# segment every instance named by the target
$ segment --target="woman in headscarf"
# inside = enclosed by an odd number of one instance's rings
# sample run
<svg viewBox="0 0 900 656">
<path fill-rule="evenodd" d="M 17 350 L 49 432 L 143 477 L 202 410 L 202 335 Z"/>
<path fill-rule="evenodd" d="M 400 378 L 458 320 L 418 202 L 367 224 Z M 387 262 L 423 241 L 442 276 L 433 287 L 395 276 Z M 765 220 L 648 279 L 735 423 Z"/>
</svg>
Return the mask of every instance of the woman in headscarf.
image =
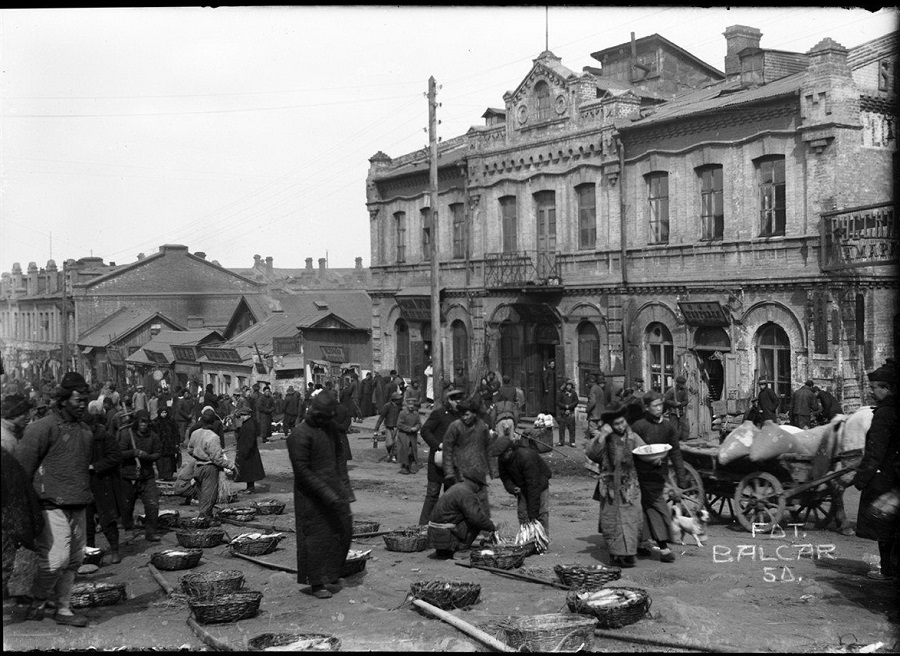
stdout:
<svg viewBox="0 0 900 656">
<path fill-rule="evenodd" d="M 236 442 L 235 467 L 236 473 L 234 479 L 235 483 L 244 482 L 248 485 L 242 493 L 251 494 L 255 489 L 255 482 L 262 480 L 265 474 L 257 442 L 257 427 L 249 409 L 243 408 L 235 414 L 235 434 Z"/>
<path fill-rule="evenodd" d="M 871 424 L 867 433 L 862 461 L 852 483 L 861 493 L 856 532 L 858 537 L 877 541 L 880 555 L 880 571 L 869 571 L 867 577 L 878 580 L 888 580 L 896 578 L 900 572 L 900 517 L 897 511 L 897 493 L 900 488 L 900 428 L 897 415 L 896 400 L 897 373 L 891 359 L 868 375 L 870 391 L 876 402 Z"/>
<path fill-rule="evenodd" d="M 332 392 L 323 390 L 311 399 L 308 414 L 287 439 L 287 447 L 294 474 L 294 500 L 297 552 L 297 571 L 298 583 L 311 585 L 311 595 L 322 600 L 331 597 L 333 592 L 326 588 L 326 584 L 338 585 L 342 567 L 350 547 L 352 532 L 352 516 L 350 508 L 350 492 L 345 485 L 343 473 L 346 463 L 342 442 L 333 423 L 337 402 Z"/>
<path fill-rule="evenodd" d="M 594 499 L 600 501 L 599 529 L 602 533 L 609 553 L 611 564 L 626 567 L 634 567 L 643 521 L 640 487 L 632 449 L 644 445 L 644 441 L 628 427 L 625 405 L 614 403 L 605 409 L 601 415 L 602 426 L 592 432 L 593 437 L 586 451 L 587 458 L 600 465 L 600 476 L 594 494 Z"/>
<path fill-rule="evenodd" d="M 169 408 L 164 406 L 159 408 L 157 417 L 154 424 L 162 446 L 162 454 L 157 463 L 157 468 L 160 479 L 166 481 L 174 481 L 175 474 L 180 467 L 182 458 L 181 449 L 183 438 L 175 421 L 171 417 Z"/>
</svg>

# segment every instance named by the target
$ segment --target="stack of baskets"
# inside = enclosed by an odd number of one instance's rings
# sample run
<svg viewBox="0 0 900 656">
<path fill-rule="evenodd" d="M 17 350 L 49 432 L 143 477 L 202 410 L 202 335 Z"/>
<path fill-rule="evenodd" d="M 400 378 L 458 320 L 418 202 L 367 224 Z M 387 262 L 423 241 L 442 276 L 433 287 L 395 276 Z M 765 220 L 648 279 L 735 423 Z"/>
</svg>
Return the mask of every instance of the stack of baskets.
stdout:
<svg viewBox="0 0 900 656">
<path fill-rule="evenodd" d="M 617 580 L 621 577 L 621 568 L 597 564 L 586 566 L 575 564 L 568 565 L 555 565 L 554 570 L 561 583 L 573 588 L 597 588 Z"/>
<path fill-rule="evenodd" d="M 365 570 L 366 564 L 371 550 L 365 551 L 360 551 L 350 550 L 342 567 L 340 577 L 345 578 L 361 572 Z"/>
<path fill-rule="evenodd" d="M 247 644 L 249 650 L 254 651 L 339 651 L 341 646 L 341 640 L 333 635 L 316 633 L 266 633 L 250 639 Z"/>
<path fill-rule="evenodd" d="M 507 570 L 519 567 L 523 564 L 526 557 L 526 550 L 524 545 L 494 545 L 492 546 L 473 549 L 470 553 L 470 561 L 471 565 L 485 566 L 500 569 Z"/>
<path fill-rule="evenodd" d="M 198 565 L 204 550 L 197 548 L 177 550 L 169 550 L 152 553 L 150 563 L 159 570 L 174 571 L 186 569 L 190 569 Z"/>
<path fill-rule="evenodd" d="M 274 499 L 267 499 L 265 500 L 251 502 L 251 507 L 260 515 L 281 515 L 287 505 Z"/>
<path fill-rule="evenodd" d="M 554 613 L 534 616 L 512 617 L 500 622 L 499 627 L 505 634 L 505 642 L 515 650 L 529 652 L 569 652 L 581 650 L 587 643 L 589 647 L 594 627 L 594 620 L 581 616 L 562 613 Z"/>
<path fill-rule="evenodd" d="M 613 587 L 599 589 L 595 587 L 570 590 L 565 597 L 569 610 L 575 613 L 595 617 L 599 628 L 610 629 L 620 628 L 638 621 L 649 611 L 651 600 L 648 593 L 644 589 L 625 587 Z"/>
<path fill-rule="evenodd" d="M 411 527 L 398 529 L 383 536 L 387 550 L 398 552 L 418 552 L 423 551 L 428 547 L 427 526 L 415 526 Z"/>
<path fill-rule="evenodd" d="M 221 509 L 217 514 L 222 518 L 240 522 L 248 522 L 254 520 L 257 512 L 256 508 L 252 507 L 236 507 Z"/>
<path fill-rule="evenodd" d="M 243 590 L 244 574 L 238 570 L 227 570 L 225 571 L 212 571 L 188 574 L 181 578 L 181 588 L 189 596 L 188 605 L 199 623 L 203 624 L 231 622 L 252 617 L 258 613 L 263 593 Z"/>
<path fill-rule="evenodd" d="M 182 529 L 176 530 L 176 538 L 178 542 L 182 547 L 191 548 L 208 548 L 218 546 L 222 541 L 226 530 L 216 527 L 215 528 L 193 529 Z"/>
<path fill-rule="evenodd" d="M 285 536 L 281 533 L 267 534 L 253 533 L 255 534 L 243 534 L 236 537 L 229 543 L 229 547 L 232 552 L 250 556 L 258 556 L 268 554 L 275 550 L 278 544 Z"/>
<path fill-rule="evenodd" d="M 377 522 L 372 521 L 354 520 L 352 524 L 352 534 L 357 535 L 377 532 L 381 525 Z"/>
<path fill-rule="evenodd" d="M 70 604 L 72 608 L 83 608 L 112 605 L 126 599 L 126 588 L 124 583 L 113 583 L 98 582 L 94 583 L 81 583 L 74 585 L 71 591 Z"/>
<path fill-rule="evenodd" d="M 212 520 L 206 517 L 198 516 L 196 517 L 179 519 L 176 523 L 176 528 L 187 529 L 204 529 L 212 527 Z"/>
<path fill-rule="evenodd" d="M 475 604 L 479 599 L 481 588 L 479 584 L 465 582 L 436 580 L 412 583 L 411 593 L 414 598 L 424 601 L 443 610 L 461 609 Z"/>
</svg>

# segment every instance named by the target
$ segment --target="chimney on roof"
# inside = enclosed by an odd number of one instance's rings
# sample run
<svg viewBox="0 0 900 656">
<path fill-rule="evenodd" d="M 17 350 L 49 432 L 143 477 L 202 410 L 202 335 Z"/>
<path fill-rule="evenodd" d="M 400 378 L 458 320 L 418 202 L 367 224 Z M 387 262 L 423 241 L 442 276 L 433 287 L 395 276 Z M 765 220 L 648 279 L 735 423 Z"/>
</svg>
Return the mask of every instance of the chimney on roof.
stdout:
<svg viewBox="0 0 900 656">
<path fill-rule="evenodd" d="M 726 39 L 727 49 L 725 60 L 725 71 L 727 78 L 732 78 L 741 74 L 741 66 L 738 53 L 746 48 L 759 48 L 761 39 L 762 33 L 759 29 L 751 27 L 738 25 L 727 27 L 724 35 Z"/>
<path fill-rule="evenodd" d="M 258 268 L 260 266 L 262 257 L 256 253 L 253 257 L 254 257 L 254 268 Z"/>
<path fill-rule="evenodd" d="M 54 294 L 60 291 L 59 283 L 61 274 L 54 260 L 48 260 L 46 269 L 47 275 L 47 292 L 50 294 Z"/>
<path fill-rule="evenodd" d="M 271 276 L 273 272 L 273 257 L 268 255 L 265 259 L 266 265 L 266 272 Z"/>
<path fill-rule="evenodd" d="M 30 262 L 27 269 L 26 288 L 26 292 L 29 296 L 38 294 L 38 269 L 35 262 Z"/>
<path fill-rule="evenodd" d="M 145 254 L 142 252 L 137 255 L 137 260 L 140 261 L 146 258 Z"/>
<path fill-rule="evenodd" d="M 358 271 L 362 269 L 362 257 L 356 257 L 355 260 L 355 267 Z"/>
<path fill-rule="evenodd" d="M 206 258 L 206 253 L 201 251 L 199 251 L 194 253 L 195 256 L 205 260 Z"/>
<path fill-rule="evenodd" d="M 306 258 L 305 259 L 306 267 L 305 267 L 307 271 L 312 271 L 313 269 L 313 259 L 312 257 L 308 257 Z"/>
<path fill-rule="evenodd" d="M 171 244 L 165 244 L 159 247 L 160 252 L 164 253 L 187 252 L 189 248 L 185 245 Z M 88 259 L 87 257 L 82 259 Z"/>
<path fill-rule="evenodd" d="M 109 267 L 114 268 L 116 265 L 116 263 L 112 261 L 109 262 Z"/>
<path fill-rule="evenodd" d="M 324 274 L 326 270 L 326 258 L 320 258 L 318 259 L 319 267 L 319 271 Z"/>
</svg>

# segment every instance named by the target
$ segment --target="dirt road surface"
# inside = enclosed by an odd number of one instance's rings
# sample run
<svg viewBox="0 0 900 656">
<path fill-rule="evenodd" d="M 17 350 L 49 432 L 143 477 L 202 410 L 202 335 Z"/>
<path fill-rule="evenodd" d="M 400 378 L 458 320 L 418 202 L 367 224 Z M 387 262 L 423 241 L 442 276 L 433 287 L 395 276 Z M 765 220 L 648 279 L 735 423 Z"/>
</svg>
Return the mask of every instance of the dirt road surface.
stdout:
<svg viewBox="0 0 900 656">
<path fill-rule="evenodd" d="M 841 650 L 842 645 L 884 643 L 883 650 L 900 648 L 900 601 L 896 587 L 864 576 L 878 548 L 874 542 L 807 527 L 754 536 L 727 519 L 710 525 L 705 545 L 675 545 L 676 563 L 662 563 L 657 555 L 642 559 L 615 584 L 644 588 L 653 600 L 649 616 L 614 632 L 618 635 L 678 641 L 715 648 L 768 652 L 808 652 Z M 472 581 L 483 586 L 479 602 L 470 609 L 452 612 L 472 625 L 490 628 L 504 617 L 567 612 L 563 590 L 457 566 L 469 558 L 459 553 L 453 562 L 430 559 L 432 552 L 402 553 L 387 551 L 382 537 L 355 540 L 352 548 L 373 550 L 364 572 L 345 579 L 344 588 L 329 600 L 317 600 L 291 574 L 271 570 L 229 555 L 225 546 L 207 549 L 197 571 L 239 569 L 245 573 L 245 588 L 263 592 L 261 611 L 256 617 L 229 624 L 206 625 L 210 634 L 237 650 L 245 650 L 248 639 L 268 632 L 327 633 L 339 637 L 345 651 L 488 651 L 484 645 L 446 623 L 423 614 L 405 602 L 412 582 L 435 580 Z M 168 598 L 148 570 L 149 553 L 177 545 L 174 533 L 168 531 L 160 544 L 147 543 L 138 532 L 126 547 L 120 565 L 108 565 L 78 580 L 124 582 L 129 599 L 117 605 L 87 610 L 92 623 L 85 629 L 59 626 L 51 620 L 25 621 L 22 607 L 4 606 L 3 650 L 130 649 L 208 649 L 186 623 L 190 613 L 183 600 Z M 591 498 L 596 479 L 584 467 L 583 445 L 545 456 L 554 473 L 551 483 L 551 551 L 526 559 L 526 571 L 552 579 L 555 564 L 609 562 L 603 539 L 597 532 L 598 504 Z M 353 505 L 354 519 L 378 521 L 383 530 L 417 523 L 426 484 L 425 469 L 412 476 L 398 476 L 398 466 L 381 461 L 385 449 L 372 449 L 372 418 L 354 426 L 350 472 L 357 500 Z M 288 503 L 284 515 L 273 517 L 276 527 L 293 528 L 292 474 L 283 437 L 261 447 L 268 489 L 251 497 L 240 495 L 235 507 L 251 499 L 274 498 Z M 497 479 L 489 484 L 493 518 L 510 538 L 517 527 L 514 501 Z M 676 651 L 595 636 L 584 648 L 596 651 Z M 264 559 L 291 567 L 296 565 L 295 542 L 292 534 Z M 196 507 L 177 506 L 176 497 L 163 497 L 163 508 L 177 508 L 183 517 L 196 515 Z M 847 495 L 847 512 L 854 523 L 859 496 L 852 489 Z M 177 589 L 182 572 L 162 572 Z M 232 536 L 242 531 L 236 526 L 224 525 Z"/>
</svg>

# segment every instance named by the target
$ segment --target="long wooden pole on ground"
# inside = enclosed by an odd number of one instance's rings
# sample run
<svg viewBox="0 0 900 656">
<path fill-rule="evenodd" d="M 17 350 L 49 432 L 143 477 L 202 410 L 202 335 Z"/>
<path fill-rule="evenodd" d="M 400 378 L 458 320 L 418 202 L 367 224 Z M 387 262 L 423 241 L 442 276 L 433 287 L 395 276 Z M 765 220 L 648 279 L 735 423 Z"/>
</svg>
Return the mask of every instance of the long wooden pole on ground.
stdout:
<svg viewBox="0 0 900 656">
<path fill-rule="evenodd" d="M 515 652 L 516 650 L 483 631 L 453 615 L 419 599 L 415 599 L 411 602 L 418 607 L 453 626 L 497 651 L 506 652 Z"/>
<path fill-rule="evenodd" d="M 659 646 L 700 651 L 720 653 L 744 653 L 749 651 L 745 648 L 741 648 L 729 645 L 703 645 L 699 643 L 687 641 L 666 640 L 668 639 L 626 635 L 613 631 L 609 631 L 601 629 L 595 629 L 593 634 L 597 637 L 638 644 Z"/>
<path fill-rule="evenodd" d="M 187 620 L 188 625 L 200 639 L 200 640 L 213 649 L 220 651 L 237 651 L 235 649 L 226 643 L 214 637 L 202 627 L 190 616 Z"/>
</svg>

